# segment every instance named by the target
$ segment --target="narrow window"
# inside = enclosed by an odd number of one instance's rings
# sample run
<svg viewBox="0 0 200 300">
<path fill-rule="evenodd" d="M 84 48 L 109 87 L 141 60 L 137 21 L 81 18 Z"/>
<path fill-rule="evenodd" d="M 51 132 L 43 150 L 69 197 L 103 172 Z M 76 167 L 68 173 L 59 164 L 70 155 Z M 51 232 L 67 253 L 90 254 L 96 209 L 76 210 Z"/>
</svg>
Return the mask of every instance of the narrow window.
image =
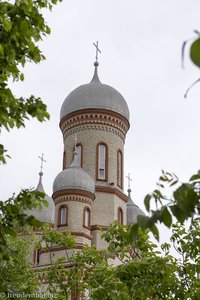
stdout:
<svg viewBox="0 0 200 300">
<path fill-rule="evenodd" d="M 90 225 L 90 209 L 87 207 L 85 207 L 84 210 L 83 223 L 85 227 L 89 227 Z"/>
<path fill-rule="evenodd" d="M 119 206 L 118 211 L 118 220 L 121 225 L 123 225 L 123 211 Z"/>
<path fill-rule="evenodd" d="M 117 153 L 117 183 L 120 188 L 124 187 L 123 186 L 123 156 L 121 150 L 118 150 Z"/>
<path fill-rule="evenodd" d="M 66 224 L 66 207 L 62 207 L 61 210 L 61 225 Z"/>
<path fill-rule="evenodd" d="M 104 144 L 99 144 L 97 150 L 97 162 L 98 160 L 97 167 L 97 179 L 100 180 L 107 180 L 107 146 Z"/>
<path fill-rule="evenodd" d="M 67 206 L 63 206 L 59 208 L 58 217 L 58 225 L 67 225 L 67 223 L 68 219 L 67 221 L 68 210 Z"/>
<path fill-rule="evenodd" d="M 66 169 L 66 151 L 64 151 L 63 156 L 63 170 Z"/>
</svg>

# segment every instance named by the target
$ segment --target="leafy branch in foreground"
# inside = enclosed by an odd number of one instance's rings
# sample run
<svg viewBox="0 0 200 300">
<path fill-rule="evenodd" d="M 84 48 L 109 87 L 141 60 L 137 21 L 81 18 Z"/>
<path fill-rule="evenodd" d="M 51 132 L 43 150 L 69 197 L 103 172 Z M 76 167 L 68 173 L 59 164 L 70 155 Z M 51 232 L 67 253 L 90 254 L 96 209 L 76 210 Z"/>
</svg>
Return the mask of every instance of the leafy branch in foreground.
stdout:
<svg viewBox="0 0 200 300">
<path fill-rule="evenodd" d="M 7 240 L 9 236 L 12 237 L 16 237 L 19 230 L 27 230 L 29 226 L 36 228 L 41 228 L 44 224 L 31 216 L 26 215 L 26 211 L 35 208 L 41 209 L 42 205 L 47 205 L 46 199 L 45 201 L 44 197 L 44 193 L 38 191 L 22 190 L 16 197 L 14 196 L 5 201 L 0 201 L 0 260 L 8 260 L 10 257 L 10 249 L 7 244 Z"/>
<path fill-rule="evenodd" d="M 173 217 L 175 217 L 177 221 L 183 224 L 185 221 L 199 213 L 200 207 L 200 172 L 199 172 L 191 177 L 187 183 L 181 183 L 176 175 L 172 173 L 162 171 L 162 175 L 161 175 L 157 184 L 158 188 L 156 189 L 145 197 L 144 202 L 146 209 L 150 214 L 150 216 L 144 216 L 140 215 L 137 219 L 137 224 L 132 225 L 132 229 L 136 237 L 139 226 L 140 227 L 146 229 L 150 229 L 156 238 L 159 241 L 159 232 L 156 226 L 158 222 L 162 223 L 169 228 L 171 227 L 173 221 Z M 166 196 L 164 193 L 167 189 L 171 194 L 170 196 Z M 152 202 L 154 203 L 155 209 L 151 208 Z M 171 192 L 172 187 L 173 191 Z"/>
<path fill-rule="evenodd" d="M 193 63 L 199 68 L 200 68 L 200 32 L 196 30 L 194 30 L 194 32 L 196 35 L 196 36 L 189 39 L 183 42 L 182 49 L 181 59 L 182 61 L 182 66 L 184 69 L 184 62 L 185 50 L 186 46 L 189 42 L 193 41 L 190 46 L 189 51 L 190 58 Z M 200 81 L 200 78 L 191 84 L 191 85 L 186 91 L 184 97 L 186 98 L 190 89 Z"/>
<path fill-rule="evenodd" d="M 163 252 L 160 251 L 157 246 L 150 241 L 148 235 L 148 231 L 140 228 L 134 243 L 132 239 L 132 231 L 131 227 L 121 225 L 117 222 L 113 223 L 103 237 L 108 243 L 108 249 L 104 250 L 97 250 L 92 247 L 87 247 L 80 251 L 76 251 L 72 254 L 67 256 L 52 259 L 50 268 L 42 273 L 43 280 L 46 284 L 46 288 L 60 300 L 64 300 L 72 294 L 79 296 L 86 300 L 97 300 L 101 299 L 110 300 L 118 300 L 169 299 L 197 299 L 200 291 L 200 271 L 199 267 L 200 263 L 200 218 L 194 218 L 187 229 L 179 223 L 172 226 L 171 245 L 165 243 L 161 245 Z M 67 238 L 68 242 L 65 245 L 65 249 L 70 252 L 70 237 L 63 236 L 58 239 L 63 239 Z M 173 257 L 170 253 L 171 248 L 178 251 L 178 257 Z M 47 236 L 48 244 L 51 239 L 51 234 Z M 53 237 L 52 242 L 55 242 L 55 236 L 53 232 Z M 50 248 L 47 252 L 51 252 Z"/>
<path fill-rule="evenodd" d="M 16 0 L 13 4 L 6 1 L 0 1 L 0 133 L 3 127 L 7 130 L 9 130 L 14 127 L 18 128 L 25 125 L 25 120 L 31 117 L 36 118 L 41 122 L 49 118 L 49 114 L 46 110 L 46 105 L 38 98 L 32 95 L 27 99 L 22 97 L 18 98 L 14 95 L 8 83 L 11 78 L 13 81 L 24 80 L 24 76 L 22 69 L 26 64 L 28 62 L 38 63 L 45 59 L 45 58 L 38 46 L 38 42 L 42 40 L 42 38 L 50 33 L 50 29 L 46 23 L 41 12 L 45 8 L 52 10 L 52 6 L 62 0 L 38 0 L 34 1 L 30 0 Z M 0 145 L 0 163 L 5 163 L 5 151 L 3 145 Z"/>
</svg>

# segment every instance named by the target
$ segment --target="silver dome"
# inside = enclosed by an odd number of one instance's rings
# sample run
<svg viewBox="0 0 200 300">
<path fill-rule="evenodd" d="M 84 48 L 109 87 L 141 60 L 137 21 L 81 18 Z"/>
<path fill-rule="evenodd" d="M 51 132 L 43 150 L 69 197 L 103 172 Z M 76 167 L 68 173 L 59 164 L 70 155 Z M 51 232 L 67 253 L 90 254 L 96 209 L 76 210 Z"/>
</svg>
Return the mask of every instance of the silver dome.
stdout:
<svg viewBox="0 0 200 300">
<path fill-rule="evenodd" d="M 55 179 L 53 185 L 53 193 L 57 192 L 58 191 L 69 189 L 78 189 L 94 193 L 95 189 L 95 185 L 93 180 L 90 176 L 84 169 L 79 166 L 77 159 L 77 153 L 75 150 L 73 161 L 70 166 L 58 174 Z"/>
<path fill-rule="evenodd" d="M 42 179 L 43 173 L 41 172 L 39 173 L 40 177 L 38 185 L 36 189 L 36 191 L 39 191 L 45 194 L 45 195 L 44 199 L 47 201 L 48 205 L 48 208 L 46 205 L 42 204 L 42 208 L 40 209 L 34 208 L 31 210 L 27 210 L 25 213 L 29 216 L 33 216 L 40 221 L 47 223 L 55 224 L 54 223 L 55 206 L 53 200 L 53 199 L 45 193 L 42 183 Z"/>
<path fill-rule="evenodd" d="M 85 109 L 103 109 L 119 113 L 123 116 L 129 121 L 129 110 L 126 102 L 123 96 L 116 90 L 112 87 L 108 85 L 101 83 L 98 77 L 97 71 L 97 67 L 96 65 L 94 75 L 92 80 L 90 83 L 82 85 L 78 87 L 69 94 L 66 98 L 61 108 L 60 116 L 60 120 L 61 119 L 70 113 L 80 110 Z"/>
<path fill-rule="evenodd" d="M 131 191 L 129 188 L 128 192 L 128 196 L 127 211 L 127 225 L 131 225 L 137 223 L 137 216 L 140 215 L 145 215 L 143 211 L 135 204 L 131 198 Z"/>
</svg>

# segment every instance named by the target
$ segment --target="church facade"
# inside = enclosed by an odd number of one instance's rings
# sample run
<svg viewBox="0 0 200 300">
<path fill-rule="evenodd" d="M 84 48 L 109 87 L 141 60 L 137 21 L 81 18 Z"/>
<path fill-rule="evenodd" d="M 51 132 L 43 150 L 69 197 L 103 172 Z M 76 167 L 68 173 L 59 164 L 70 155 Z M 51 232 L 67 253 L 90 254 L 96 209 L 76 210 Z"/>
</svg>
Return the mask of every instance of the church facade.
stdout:
<svg viewBox="0 0 200 300">
<path fill-rule="evenodd" d="M 53 184 L 53 193 L 52 198 L 46 195 L 49 206 L 39 211 L 34 210 L 30 213 L 42 221 L 51 224 L 57 230 L 61 232 L 68 230 L 74 236 L 76 243 L 75 249 L 83 249 L 86 245 L 94 246 L 98 249 L 106 249 L 106 243 L 101 239 L 102 231 L 107 230 L 110 224 L 116 220 L 123 224 L 133 224 L 136 220 L 138 214 L 143 214 L 139 207 L 135 205 L 131 198 L 131 189 L 128 190 L 128 197 L 124 192 L 124 148 L 127 132 L 129 129 L 129 110 L 126 102 L 123 96 L 114 88 L 106 84 L 101 83 L 98 74 L 98 60 L 94 64 L 94 74 L 90 83 L 79 86 L 67 96 L 61 108 L 60 119 L 60 128 L 62 132 L 64 149 L 63 154 L 63 169 L 56 177 Z M 40 249 L 34 257 L 34 263 L 42 266 L 48 264 L 48 257 L 45 252 Z M 43 173 L 40 171 L 40 180 L 37 189 L 43 192 L 42 177 Z M 57 257 L 64 255 L 64 250 L 55 248 L 54 250 Z"/>
</svg>

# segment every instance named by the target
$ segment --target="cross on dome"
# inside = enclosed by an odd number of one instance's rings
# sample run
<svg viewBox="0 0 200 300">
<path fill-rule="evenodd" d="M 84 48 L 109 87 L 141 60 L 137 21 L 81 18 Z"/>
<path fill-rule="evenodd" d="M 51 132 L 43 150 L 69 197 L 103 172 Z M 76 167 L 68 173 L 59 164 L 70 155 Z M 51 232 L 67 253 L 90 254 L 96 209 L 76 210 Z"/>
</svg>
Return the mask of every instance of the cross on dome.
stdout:
<svg viewBox="0 0 200 300">
<path fill-rule="evenodd" d="M 44 160 L 44 156 L 43 152 L 40 158 L 40 156 L 38 157 L 41 161 L 40 171 L 42 174 L 43 167 L 43 163 L 48 161 Z"/>
<path fill-rule="evenodd" d="M 96 58 L 95 66 L 98 66 L 98 52 L 101 53 L 100 49 L 98 47 L 98 40 L 95 45 L 95 43 L 92 44 L 96 47 L 96 54 L 95 58 Z"/>
<path fill-rule="evenodd" d="M 125 177 L 128 179 L 128 187 L 130 190 L 130 182 L 133 181 L 131 177 L 130 178 L 130 173 L 127 174 L 129 175 Z"/>
</svg>

